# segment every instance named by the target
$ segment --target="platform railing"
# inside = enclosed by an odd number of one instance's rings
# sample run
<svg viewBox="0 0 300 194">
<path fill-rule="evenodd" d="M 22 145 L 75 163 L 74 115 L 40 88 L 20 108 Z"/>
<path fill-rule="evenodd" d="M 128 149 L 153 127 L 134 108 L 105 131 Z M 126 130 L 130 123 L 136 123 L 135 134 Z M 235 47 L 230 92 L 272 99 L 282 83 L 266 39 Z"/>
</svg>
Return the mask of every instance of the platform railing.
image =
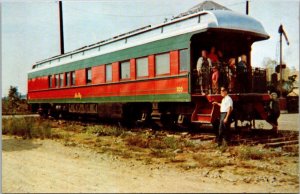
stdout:
<svg viewBox="0 0 300 194">
<path fill-rule="evenodd" d="M 224 86 L 228 87 L 230 93 L 267 93 L 267 84 L 266 69 L 256 67 L 251 69 L 250 72 L 248 69 L 245 73 L 238 72 L 233 68 L 229 68 L 227 64 L 223 63 L 222 65 L 218 64 L 219 77 L 218 84 L 219 87 L 218 94 L 220 93 L 220 86 Z M 192 80 L 192 93 L 198 94 L 202 93 L 199 81 L 200 78 L 196 69 L 193 69 L 191 74 Z M 209 69 L 209 79 L 210 77 L 208 94 L 213 94 L 212 87 L 212 77 L 213 71 L 211 66 Z"/>
</svg>

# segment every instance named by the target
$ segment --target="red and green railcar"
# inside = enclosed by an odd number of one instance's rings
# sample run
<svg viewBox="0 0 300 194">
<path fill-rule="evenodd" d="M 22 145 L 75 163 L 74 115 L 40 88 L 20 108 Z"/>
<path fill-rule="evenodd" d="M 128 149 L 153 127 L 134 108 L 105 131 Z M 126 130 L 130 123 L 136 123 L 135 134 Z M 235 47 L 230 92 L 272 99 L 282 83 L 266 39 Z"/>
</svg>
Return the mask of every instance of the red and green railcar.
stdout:
<svg viewBox="0 0 300 194">
<path fill-rule="evenodd" d="M 221 96 L 217 94 L 210 94 L 202 95 L 199 91 L 199 86 L 195 74 L 196 64 L 201 50 L 208 50 L 213 46 L 221 50 L 226 58 L 237 58 L 243 54 L 247 56 L 249 65 L 251 62 L 251 47 L 254 42 L 264 40 L 269 38 L 260 22 L 251 17 L 226 10 L 215 10 L 213 11 L 204 11 L 177 18 L 163 24 L 152 26 L 148 26 L 63 54 L 36 63 L 28 75 L 28 101 L 43 115 L 59 116 L 78 115 L 92 115 L 107 118 L 120 118 L 126 121 L 158 120 L 165 124 L 174 123 L 182 124 L 189 123 L 210 123 L 214 121 L 217 109 L 212 107 L 211 101 L 220 101 Z M 229 93 L 234 100 L 235 120 L 245 120 L 266 119 L 267 113 L 265 106 L 269 103 L 270 99 L 265 87 L 256 87 L 265 85 L 266 80 L 259 78 L 259 85 L 253 73 L 249 70 L 247 91 L 242 93 Z M 260 70 L 262 77 L 265 72 Z"/>
</svg>

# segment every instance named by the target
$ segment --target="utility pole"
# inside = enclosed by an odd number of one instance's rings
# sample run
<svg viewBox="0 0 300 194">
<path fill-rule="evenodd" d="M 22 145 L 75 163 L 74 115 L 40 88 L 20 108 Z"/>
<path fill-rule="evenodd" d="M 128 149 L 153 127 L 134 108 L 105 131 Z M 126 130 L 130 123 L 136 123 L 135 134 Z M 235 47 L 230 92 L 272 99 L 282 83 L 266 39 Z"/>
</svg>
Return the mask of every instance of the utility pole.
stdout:
<svg viewBox="0 0 300 194">
<path fill-rule="evenodd" d="M 63 20 L 62 5 L 62 1 L 59 1 L 59 15 L 60 31 L 60 48 L 61 54 L 64 54 L 64 41 L 63 26 Z"/>
<path fill-rule="evenodd" d="M 246 15 L 249 15 L 249 0 L 246 0 Z"/>
<path fill-rule="evenodd" d="M 289 42 L 286 34 L 284 30 L 282 25 L 280 25 L 278 31 L 280 35 L 280 65 L 279 63 L 280 67 L 280 97 L 282 97 L 282 70 L 283 66 L 282 57 L 282 34 L 283 34 L 286 40 L 287 45 L 289 45 Z"/>
</svg>

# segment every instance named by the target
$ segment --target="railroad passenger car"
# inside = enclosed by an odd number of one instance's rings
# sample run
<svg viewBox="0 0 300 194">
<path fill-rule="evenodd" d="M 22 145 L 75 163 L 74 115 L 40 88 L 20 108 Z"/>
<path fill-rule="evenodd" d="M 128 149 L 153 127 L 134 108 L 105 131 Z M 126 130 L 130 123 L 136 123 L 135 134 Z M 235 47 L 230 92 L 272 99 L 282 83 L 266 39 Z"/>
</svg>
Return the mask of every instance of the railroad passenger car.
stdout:
<svg viewBox="0 0 300 194">
<path fill-rule="evenodd" d="M 211 102 L 222 100 L 220 94 L 203 94 L 199 92 L 199 86 L 195 72 L 197 60 L 201 50 L 208 50 L 213 46 L 222 51 L 225 57 L 237 59 L 245 53 L 251 65 L 251 47 L 254 42 L 269 39 L 261 23 L 254 18 L 227 10 L 213 10 L 211 11 L 204 11 L 176 18 L 158 25 L 144 27 L 67 53 L 37 62 L 28 75 L 28 101 L 41 115 L 46 116 L 50 115 L 54 117 L 75 115 L 95 116 L 102 118 L 117 118 L 127 122 L 138 122 L 156 121 L 163 125 L 177 124 L 181 125 L 212 123 L 216 120 L 218 111 L 217 107 L 213 107 Z M 266 120 L 267 114 L 266 107 L 270 100 L 266 90 L 265 70 L 259 70 L 260 76 L 255 76 L 250 65 L 249 65 L 247 90 L 243 93 L 238 91 L 229 94 L 234 99 L 235 121 L 253 121 L 257 119 Z"/>
</svg>

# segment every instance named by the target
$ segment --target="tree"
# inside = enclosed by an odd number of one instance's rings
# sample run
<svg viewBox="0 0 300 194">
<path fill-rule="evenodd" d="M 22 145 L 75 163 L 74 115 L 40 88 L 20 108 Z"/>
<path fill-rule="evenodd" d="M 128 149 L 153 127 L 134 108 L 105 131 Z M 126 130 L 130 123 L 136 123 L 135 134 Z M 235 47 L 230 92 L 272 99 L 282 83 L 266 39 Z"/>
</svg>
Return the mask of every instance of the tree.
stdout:
<svg viewBox="0 0 300 194">
<path fill-rule="evenodd" d="M 15 113 L 18 107 L 19 107 L 20 97 L 18 90 L 19 89 L 15 86 L 10 86 L 8 96 L 8 106 L 9 110 L 13 113 Z"/>
</svg>

